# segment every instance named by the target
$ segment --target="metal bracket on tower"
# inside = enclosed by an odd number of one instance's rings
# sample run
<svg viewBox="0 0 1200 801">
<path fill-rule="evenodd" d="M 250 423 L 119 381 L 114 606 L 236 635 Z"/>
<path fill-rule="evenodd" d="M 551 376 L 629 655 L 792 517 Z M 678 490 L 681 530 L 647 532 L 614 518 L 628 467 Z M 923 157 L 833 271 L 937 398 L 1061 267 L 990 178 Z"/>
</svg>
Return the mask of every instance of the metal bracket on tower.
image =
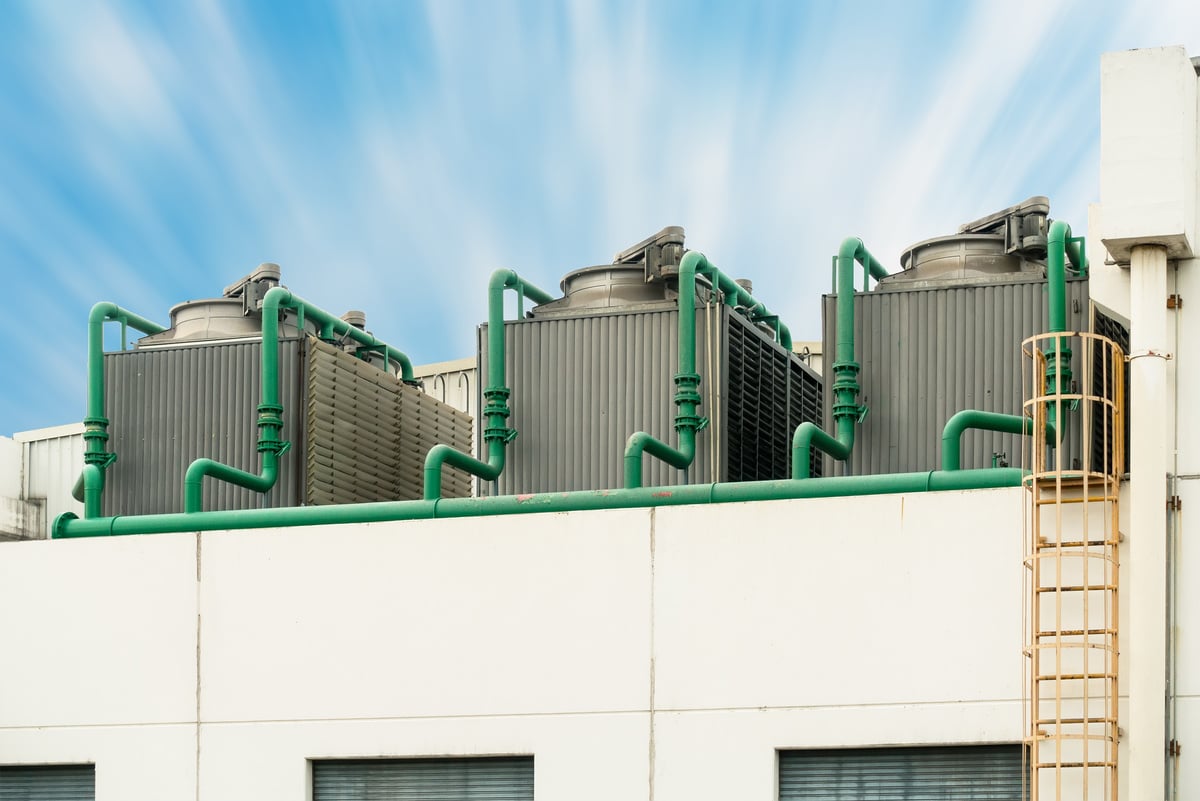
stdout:
<svg viewBox="0 0 1200 801">
<path fill-rule="evenodd" d="M 652 236 L 616 254 L 613 259 L 613 264 L 640 264 L 644 267 L 646 281 L 655 281 L 669 275 L 676 275 L 685 250 L 684 246 L 685 234 L 682 226 L 668 226 Z"/>
</svg>

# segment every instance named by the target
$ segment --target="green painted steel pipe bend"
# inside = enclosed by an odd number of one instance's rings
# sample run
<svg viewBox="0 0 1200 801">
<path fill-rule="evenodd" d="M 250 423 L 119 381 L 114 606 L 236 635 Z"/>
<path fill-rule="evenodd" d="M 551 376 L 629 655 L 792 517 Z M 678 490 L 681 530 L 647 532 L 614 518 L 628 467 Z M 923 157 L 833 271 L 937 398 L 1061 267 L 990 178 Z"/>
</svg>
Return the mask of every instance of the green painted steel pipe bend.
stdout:
<svg viewBox="0 0 1200 801">
<path fill-rule="evenodd" d="M 682 258 L 678 271 L 678 370 L 674 378 L 676 389 L 674 400 L 677 410 L 673 423 L 679 439 L 679 447 L 675 448 L 645 432 L 635 432 L 628 438 L 624 454 L 624 485 L 627 490 L 643 486 L 643 455 L 647 453 L 682 471 L 691 465 L 696 454 L 696 433 L 706 427 L 708 420 L 697 413 L 701 398 L 699 390 L 701 379 L 695 368 L 696 342 L 696 276 L 701 275 L 708 279 L 713 289 L 722 293 L 727 304 L 742 307 L 751 321 L 770 321 L 781 346 L 791 352 L 792 342 L 790 329 L 733 279 L 722 272 L 699 251 L 688 251 Z"/>
<path fill-rule="evenodd" d="M 553 301 L 552 296 L 521 278 L 514 270 L 500 268 L 491 275 L 488 290 L 488 332 L 487 349 L 488 385 L 483 394 L 485 402 L 482 414 L 485 420 L 483 434 L 488 454 L 488 461 L 484 462 L 443 444 L 436 445 L 427 453 L 424 468 L 424 499 L 431 501 L 442 497 L 442 469 L 445 464 L 489 481 L 496 480 L 504 470 L 506 445 L 515 437 L 516 432 L 508 427 L 507 420 L 511 412 L 508 403 L 510 392 L 506 380 L 506 355 L 504 325 L 504 292 L 511 289 L 518 294 L 518 308 L 526 297 L 539 304 Z"/>
<path fill-rule="evenodd" d="M 833 416 L 836 435 L 828 434 L 812 422 L 802 423 L 794 432 L 792 450 L 792 478 L 807 479 L 811 476 L 810 464 L 811 448 L 815 447 L 840 461 L 847 461 L 852 453 L 855 437 L 855 426 L 866 416 L 867 408 L 857 402 L 861 389 L 857 378 L 860 366 L 855 360 L 854 313 L 854 283 L 855 263 L 861 264 L 866 274 L 879 280 L 886 277 L 889 273 L 867 249 L 860 238 L 850 237 L 842 242 L 836 259 L 837 309 L 835 360 L 832 364 L 833 382 Z"/>
<path fill-rule="evenodd" d="M 803 481 L 781 480 L 485 497 L 240 510 L 119 517 L 83 520 L 67 512 L 54 521 L 52 537 L 59 538 L 292 527 L 296 526 L 353 524 L 423 519 L 659 507 L 683 505 L 946 491 L 954 491 L 1021 486 L 1024 472 L 1014 467 L 949 472 L 939 471 L 883 475 L 818 478 Z"/>
<path fill-rule="evenodd" d="M 279 473 L 279 459 L 291 446 L 280 438 L 283 424 L 279 385 L 280 378 L 278 345 L 281 313 L 285 309 L 293 309 L 307 320 L 317 323 L 326 337 L 345 335 L 367 348 L 381 351 L 386 358 L 399 364 L 403 381 L 413 383 L 412 365 L 407 355 L 338 317 L 293 294 L 285 288 L 276 286 L 268 290 L 262 301 L 261 386 L 261 401 L 257 408 L 259 436 L 257 451 L 262 454 L 262 473 L 255 474 L 206 458 L 197 459 L 188 466 L 184 480 L 184 511 L 188 514 L 199 513 L 203 509 L 202 496 L 204 478 L 209 477 L 262 493 L 269 491 L 276 483 Z"/>
<path fill-rule="evenodd" d="M 105 322 L 113 321 L 148 335 L 160 333 L 166 328 L 109 302 L 95 303 L 90 312 L 88 323 L 87 394 L 86 415 L 84 419 L 85 466 L 71 492 L 74 498 L 84 503 L 86 518 L 99 517 L 107 467 L 116 459 L 116 455 L 107 450 L 109 420 L 106 416 L 103 329 Z"/>
<path fill-rule="evenodd" d="M 961 469 L 961 439 L 966 430 L 972 429 L 1022 435 L 1034 435 L 1034 423 L 1031 418 L 1021 415 L 1013 415 L 974 410 L 963 410 L 950 417 L 943 430 L 942 443 L 942 471 L 957 471 Z M 1053 427 L 1047 424 L 1045 432 L 1045 438 L 1048 445 L 1054 445 L 1055 434 Z"/>
</svg>

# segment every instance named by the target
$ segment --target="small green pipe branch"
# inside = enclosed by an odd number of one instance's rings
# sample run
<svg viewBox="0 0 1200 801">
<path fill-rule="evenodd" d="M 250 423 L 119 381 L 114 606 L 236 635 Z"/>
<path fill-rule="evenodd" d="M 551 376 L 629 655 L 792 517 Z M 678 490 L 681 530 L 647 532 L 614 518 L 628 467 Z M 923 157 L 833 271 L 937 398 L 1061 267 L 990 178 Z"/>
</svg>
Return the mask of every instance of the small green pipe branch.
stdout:
<svg viewBox="0 0 1200 801">
<path fill-rule="evenodd" d="M 855 427 L 867 414 L 867 407 L 856 400 L 861 390 L 857 377 L 861 366 L 855 360 L 854 320 L 854 283 L 855 263 L 861 264 L 864 270 L 864 288 L 868 286 L 870 276 L 878 280 L 887 277 L 888 272 L 865 247 L 861 239 L 852 237 L 843 240 L 836 259 L 837 299 L 836 358 L 832 365 L 834 375 L 833 392 L 833 414 L 836 436 L 829 434 L 813 422 L 804 422 L 794 432 L 792 450 L 792 479 L 807 479 L 811 477 L 810 464 L 812 446 L 840 461 L 849 460 L 855 440 Z"/>
<path fill-rule="evenodd" d="M 809 498 L 846 497 L 937 491 L 957 491 L 1020 486 L 1025 472 L 1015 467 L 950 472 L 938 471 L 882 475 L 816 478 L 801 482 L 788 479 L 746 482 L 467 498 L 201 512 L 192 514 L 166 514 L 81 520 L 69 512 L 56 518 L 51 535 L 56 539 L 101 536 L 353 524 L 407 520 L 637 508 Z"/>
<path fill-rule="evenodd" d="M 974 410 L 963 410 L 952 416 L 945 425 L 942 438 L 942 471 L 957 471 L 961 469 L 961 441 L 964 431 L 972 429 L 1022 435 L 1034 435 L 1034 423 L 1031 418 L 1021 415 L 1013 415 Z M 1053 445 L 1055 440 L 1055 431 L 1048 423 L 1045 430 L 1045 440 L 1048 445 Z"/>
<path fill-rule="evenodd" d="M 511 289 L 518 294 L 518 310 L 522 310 L 526 296 L 538 304 L 550 302 L 553 298 L 549 294 L 521 278 L 515 271 L 500 268 L 491 275 L 488 291 L 488 338 L 487 345 L 488 385 L 483 394 L 485 402 L 482 413 L 485 423 L 483 435 L 489 459 L 485 462 L 443 444 L 436 445 L 427 453 L 424 469 L 424 497 L 428 502 L 442 498 L 442 466 L 447 465 L 489 481 L 497 479 L 504 470 L 506 446 L 516 435 L 516 431 L 508 427 L 507 418 L 512 414 L 507 402 L 511 392 L 506 383 L 504 316 L 504 292 Z"/>
<path fill-rule="evenodd" d="M 1066 264 L 1068 258 L 1080 276 L 1087 276 L 1089 267 L 1083 237 L 1073 237 L 1070 225 L 1062 221 L 1055 221 L 1050 226 L 1047 239 L 1048 319 L 1050 333 L 1061 333 L 1067 331 Z M 1070 393 L 1072 380 L 1071 361 L 1072 352 L 1066 337 L 1055 337 L 1043 354 L 1046 360 L 1045 378 L 1048 394 Z M 1047 414 L 1048 428 L 1058 432 L 1057 409 L 1059 401 L 1048 405 Z"/>
<path fill-rule="evenodd" d="M 187 515 L 202 512 L 203 479 L 209 477 L 262 493 L 269 491 L 278 479 L 280 458 L 291 446 L 280 437 L 283 425 L 279 386 L 280 377 L 278 346 L 281 314 L 284 309 L 294 309 L 300 321 L 307 320 L 319 326 L 324 338 L 347 336 L 366 348 L 377 350 L 400 366 L 402 381 L 414 383 L 411 361 L 406 355 L 367 332 L 294 295 L 284 287 L 273 287 L 265 295 L 262 302 L 261 401 L 257 408 L 259 436 L 257 451 L 262 454 L 262 473 L 255 474 L 206 458 L 197 459 L 188 466 L 184 480 L 184 510 Z"/>
<path fill-rule="evenodd" d="M 103 328 L 105 323 L 111 321 L 119 322 L 122 327 L 122 342 L 125 342 L 125 329 L 131 328 L 148 335 L 161 333 L 165 328 L 109 302 L 99 302 L 92 307 L 88 320 L 87 407 L 84 420 L 85 466 L 72 490 L 73 497 L 84 503 L 85 518 L 99 517 L 105 481 L 105 471 L 116 459 L 116 454 L 107 450 L 109 420 L 106 416 Z"/>
<path fill-rule="evenodd" d="M 699 251 L 688 251 L 682 258 L 678 272 L 678 370 L 674 378 L 676 389 L 674 400 L 677 410 L 673 425 L 678 434 L 679 448 L 674 448 L 645 432 L 637 431 L 628 438 L 624 454 L 624 484 L 627 490 L 643 486 L 643 454 L 648 454 L 680 470 L 688 468 L 694 460 L 696 451 L 696 433 L 706 427 L 708 420 L 696 414 L 702 398 L 699 390 L 701 379 L 696 369 L 696 275 L 706 276 L 714 290 L 722 293 L 727 305 L 743 308 L 751 321 L 771 323 L 780 344 L 790 352 L 792 347 L 790 329 L 740 285 L 713 265 Z"/>
</svg>

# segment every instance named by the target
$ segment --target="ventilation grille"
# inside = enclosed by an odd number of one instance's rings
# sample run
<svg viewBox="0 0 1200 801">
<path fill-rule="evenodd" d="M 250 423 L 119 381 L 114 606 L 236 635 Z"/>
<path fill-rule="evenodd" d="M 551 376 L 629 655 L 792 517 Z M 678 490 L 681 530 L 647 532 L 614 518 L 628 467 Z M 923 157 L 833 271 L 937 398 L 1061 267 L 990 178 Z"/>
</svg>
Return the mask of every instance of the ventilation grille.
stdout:
<svg viewBox="0 0 1200 801">
<path fill-rule="evenodd" d="M 790 476 L 790 457 L 792 434 L 802 421 L 820 422 L 822 413 L 822 388 L 820 379 L 808 372 L 798 358 L 786 353 L 740 317 L 730 314 L 728 329 L 727 435 L 728 439 L 727 476 L 729 481 L 745 481 L 786 478 Z M 810 476 L 821 476 L 821 460 L 814 448 Z"/>
<path fill-rule="evenodd" d="M 823 421 L 824 397 L 822 379 L 798 359 L 794 357 L 788 360 L 790 364 L 789 409 L 789 431 L 793 433 L 802 422 L 812 422 L 820 427 Z M 810 455 L 810 477 L 819 477 L 823 475 L 824 458 L 820 450 L 812 447 Z M 786 474 L 790 477 L 791 456 L 790 445 L 790 435 L 787 443 L 789 472 Z"/>
<path fill-rule="evenodd" d="M 1122 474 L 1125 470 L 1125 465 L 1112 466 L 1112 432 L 1099 425 L 1093 425 L 1091 435 L 1092 470 L 1108 474 Z M 1094 308 L 1093 315 L 1093 332 L 1114 342 L 1128 355 L 1130 343 L 1129 331 L 1117 321 Z M 1104 363 L 1104 349 L 1096 348 L 1093 354 L 1092 395 L 1113 398 L 1111 367 L 1107 376 Z M 1129 393 L 1127 389 L 1123 397 L 1124 406 L 1122 416 L 1124 427 L 1122 434 L 1124 441 L 1123 453 L 1128 455 L 1130 451 L 1130 427 Z M 1127 361 L 1122 367 L 1125 387 L 1129 387 L 1129 367 Z M 1095 421 L 1104 419 L 1097 409 L 1092 416 Z"/>
<path fill-rule="evenodd" d="M 471 417 L 339 349 L 315 339 L 310 341 L 307 384 L 306 501 L 314 505 L 417 499 L 422 497 L 424 460 L 429 450 L 440 442 L 469 454 L 471 447 Z M 470 479 L 458 471 L 444 470 L 443 497 L 467 497 L 470 493 Z"/>
</svg>

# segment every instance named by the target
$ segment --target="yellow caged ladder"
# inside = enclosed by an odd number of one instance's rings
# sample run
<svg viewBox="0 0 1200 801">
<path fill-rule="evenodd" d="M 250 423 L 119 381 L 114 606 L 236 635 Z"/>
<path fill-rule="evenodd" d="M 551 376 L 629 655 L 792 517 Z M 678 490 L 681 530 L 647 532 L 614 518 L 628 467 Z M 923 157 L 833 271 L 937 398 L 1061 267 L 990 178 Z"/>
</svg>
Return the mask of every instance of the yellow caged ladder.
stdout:
<svg viewBox="0 0 1200 801">
<path fill-rule="evenodd" d="M 1041 334 L 1023 342 L 1026 369 L 1024 413 L 1034 420 L 1034 431 L 1044 431 L 1048 421 L 1057 421 L 1052 452 L 1041 437 L 1027 438 L 1023 463 L 1026 469 L 1025 596 L 1025 736 L 1029 801 L 1117 801 L 1119 607 L 1118 494 L 1124 466 L 1124 352 L 1110 339 L 1087 333 Z M 1080 370 L 1078 385 L 1056 394 L 1046 368 L 1069 360 L 1073 350 Z"/>
</svg>

